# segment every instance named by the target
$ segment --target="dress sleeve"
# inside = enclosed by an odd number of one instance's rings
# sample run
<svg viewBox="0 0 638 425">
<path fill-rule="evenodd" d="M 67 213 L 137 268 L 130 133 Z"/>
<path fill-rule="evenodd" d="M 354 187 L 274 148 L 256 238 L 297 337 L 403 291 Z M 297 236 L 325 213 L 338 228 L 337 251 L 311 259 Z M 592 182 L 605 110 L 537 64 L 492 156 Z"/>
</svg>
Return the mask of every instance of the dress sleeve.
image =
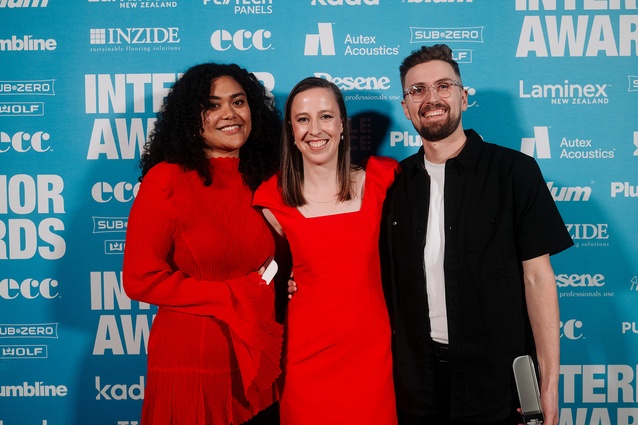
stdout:
<svg viewBox="0 0 638 425">
<path fill-rule="evenodd" d="M 173 179 L 167 168 L 160 164 L 152 169 L 144 178 L 129 215 L 123 266 L 123 287 L 130 298 L 185 313 L 215 317 L 229 326 L 240 363 L 245 389 L 249 386 L 255 377 L 259 364 L 265 360 L 261 354 L 265 347 L 272 347 L 267 351 L 273 351 L 269 357 L 275 358 L 276 343 L 281 337 L 281 330 L 274 323 L 274 292 L 270 286 L 266 286 L 257 272 L 226 281 L 215 281 L 195 279 L 171 265 L 171 252 L 173 246 L 177 209 L 171 201 Z"/>
<path fill-rule="evenodd" d="M 366 173 L 366 180 L 378 185 L 385 191 L 390 187 L 400 170 L 400 166 L 398 162 L 392 158 L 376 156 L 371 156 L 365 165 Z"/>
<path fill-rule="evenodd" d="M 259 188 L 256 191 L 253 198 L 253 206 L 271 209 L 275 208 L 281 204 L 281 192 L 279 186 L 279 181 L 278 176 L 273 176 L 268 180 L 261 184 Z"/>
</svg>

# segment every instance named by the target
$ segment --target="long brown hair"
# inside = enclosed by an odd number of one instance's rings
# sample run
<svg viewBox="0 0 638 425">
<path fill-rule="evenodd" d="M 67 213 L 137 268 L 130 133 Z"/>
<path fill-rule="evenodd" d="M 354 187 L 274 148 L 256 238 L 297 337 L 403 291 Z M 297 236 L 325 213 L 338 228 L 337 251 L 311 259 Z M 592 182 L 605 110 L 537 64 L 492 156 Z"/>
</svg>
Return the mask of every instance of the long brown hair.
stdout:
<svg viewBox="0 0 638 425">
<path fill-rule="evenodd" d="M 305 205 L 307 201 L 303 194 L 304 173 L 303 168 L 303 158 L 300 151 L 294 147 L 294 136 L 292 131 L 291 114 L 291 104 L 297 95 L 307 90 L 315 88 L 321 88 L 329 90 L 333 95 L 338 105 L 343 128 L 342 139 L 338 146 L 337 180 L 339 186 L 338 201 L 343 202 L 353 198 L 353 185 L 351 171 L 360 167 L 353 167 L 350 162 L 350 134 L 346 108 L 342 93 L 336 85 L 325 79 L 314 77 L 308 77 L 299 82 L 291 91 L 285 104 L 284 123 L 282 130 L 281 147 L 282 160 L 281 169 L 281 184 L 283 200 L 286 205 L 294 207 Z"/>
</svg>

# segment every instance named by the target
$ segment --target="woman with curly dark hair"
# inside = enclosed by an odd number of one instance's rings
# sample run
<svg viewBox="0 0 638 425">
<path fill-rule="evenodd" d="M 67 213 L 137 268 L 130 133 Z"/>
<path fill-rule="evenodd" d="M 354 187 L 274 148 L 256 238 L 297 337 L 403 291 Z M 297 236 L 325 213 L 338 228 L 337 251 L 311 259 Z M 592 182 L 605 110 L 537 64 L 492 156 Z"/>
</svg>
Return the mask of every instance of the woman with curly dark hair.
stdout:
<svg viewBox="0 0 638 425">
<path fill-rule="evenodd" d="M 274 174 L 278 165 L 279 114 L 272 97 L 253 75 L 238 66 L 208 63 L 191 67 L 171 88 L 141 158 L 142 182 L 129 216 L 123 270 L 124 287 L 129 298 L 159 306 L 151 331 L 148 347 L 148 369 L 141 423 L 156 425 L 198 425 L 265 424 L 277 419 L 273 407 L 277 397 L 275 382 L 278 375 L 282 340 L 282 327 L 274 319 L 274 285 L 268 285 L 261 278 L 263 261 L 274 253 L 275 245 L 272 234 L 262 216 L 251 207 L 253 192 L 260 183 Z"/>
</svg>

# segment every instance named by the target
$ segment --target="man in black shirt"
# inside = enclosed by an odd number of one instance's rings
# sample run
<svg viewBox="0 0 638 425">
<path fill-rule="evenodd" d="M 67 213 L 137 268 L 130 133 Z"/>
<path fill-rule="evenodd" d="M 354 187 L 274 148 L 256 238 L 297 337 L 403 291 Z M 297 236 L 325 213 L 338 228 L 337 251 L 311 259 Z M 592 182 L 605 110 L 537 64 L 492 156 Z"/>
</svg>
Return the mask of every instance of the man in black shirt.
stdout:
<svg viewBox="0 0 638 425">
<path fill-rule="evenodd" d="M 517 356 L 529 354 L 536 360 L 540 376 L 541 401 L 547 425 L 558 424 L 559 336 L 559 314 L 555 276 L 548 257 L 573 245 L 535 160 L 519 152 L 485 142 L 477 133 L 462 128 L 462 113 L 467 109 L 468 95 L 462 83 L 459 69 L 448 46 L 437 45 L 416 50 L 402 62 L 400 73 L 404 96 L 402 103 L 405 115 L 420 134 L 423 146 L 417 153 L 402 161 L 402 172 L 386 198 L 380 245 L 387 299 L 394 332 L 395 385 L 402 423 L 406 425 L 481 424 L 509 425 L 523 422 L 516 411 L 517 399 L 511 363 Z"/>
</svg>

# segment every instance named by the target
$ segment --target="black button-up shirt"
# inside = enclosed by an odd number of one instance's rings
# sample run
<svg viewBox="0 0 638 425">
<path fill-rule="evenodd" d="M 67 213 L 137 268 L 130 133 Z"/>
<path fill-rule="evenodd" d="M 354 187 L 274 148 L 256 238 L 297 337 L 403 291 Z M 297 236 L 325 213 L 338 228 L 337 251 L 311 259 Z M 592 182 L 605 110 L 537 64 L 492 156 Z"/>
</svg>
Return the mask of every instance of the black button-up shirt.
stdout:
<svg viewBox="0 0 638 425">
<path fill-rule="evenodd" d="M 444 211 L 445 241 L 444 266 L 451 377 L 451 418 L 480 422 L 501 420 L 510 413 L 517 400 L 512 370 L 512 359 L 525 353 L 535 356 L 534 343 L 525 304 L 522 261 L 564 250 L 573 244 L 535 160 L 517 151 L 484 142 L 476 132 L 466 129 L 467 142 L 458 156 L 447 161 L 445 166 Z M 385 204 L 380 245 L 386 292 L 394 333 L 395 385 L 399 406 L 418 415 L 435 415 L 434 363 L 425 283 L 424 260 L 430 184 L 424 165 L 424 152 L 422 148 L 401 163 L 402 172 L 389 192 Z"/>
</svg>

